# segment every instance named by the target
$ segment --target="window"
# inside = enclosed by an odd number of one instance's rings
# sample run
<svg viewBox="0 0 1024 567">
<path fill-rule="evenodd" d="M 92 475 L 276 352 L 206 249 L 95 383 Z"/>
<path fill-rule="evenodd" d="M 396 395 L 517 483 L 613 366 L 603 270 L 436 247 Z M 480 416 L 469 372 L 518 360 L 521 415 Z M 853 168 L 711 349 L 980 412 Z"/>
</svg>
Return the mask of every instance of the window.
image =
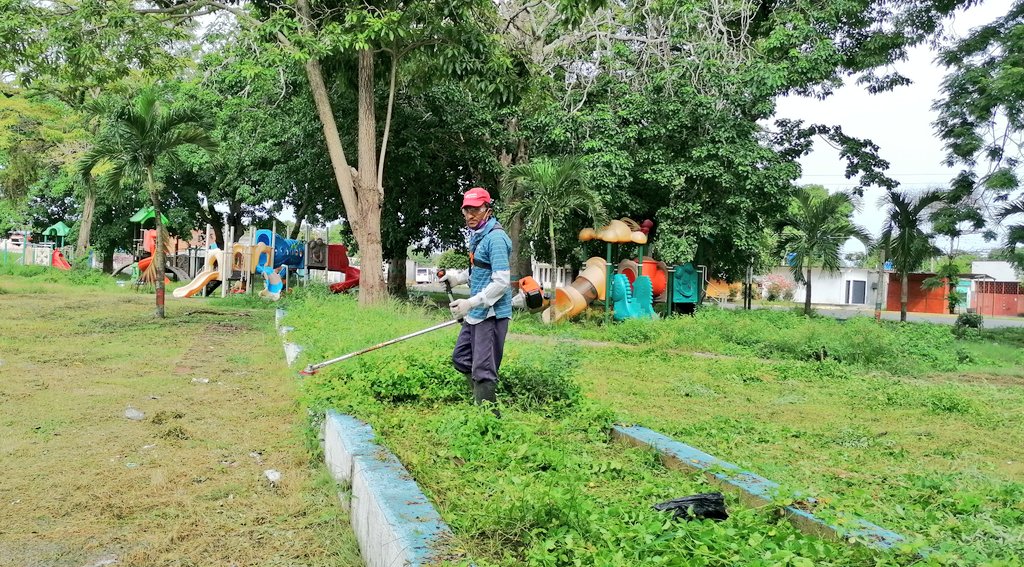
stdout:
<svg viewBox="0 0 1024 567">
<path fill-rule="evenodd" d="M 846 283 L 846 304 L 866 304 L 866 280 L 848 280 Z"/>
</svg>

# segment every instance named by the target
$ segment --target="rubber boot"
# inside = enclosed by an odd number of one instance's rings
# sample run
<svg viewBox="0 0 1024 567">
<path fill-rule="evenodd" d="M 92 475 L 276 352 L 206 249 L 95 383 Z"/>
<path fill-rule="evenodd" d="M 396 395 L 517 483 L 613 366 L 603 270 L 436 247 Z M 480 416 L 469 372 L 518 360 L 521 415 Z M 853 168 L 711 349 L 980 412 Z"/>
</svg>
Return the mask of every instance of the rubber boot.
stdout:
<svg viewBox="0 0 1024 567">
<path fill-rule="evenodd" d="M 497 408 L 496 391 L 496 382 L 491 380 L 485 380 L 481 381 L 474 381 L 473 387 L 474 399 L 476 404 L 491 403 L 491 410 L 495 417 L 500 417 L 500 413 Z"/>
</svg>

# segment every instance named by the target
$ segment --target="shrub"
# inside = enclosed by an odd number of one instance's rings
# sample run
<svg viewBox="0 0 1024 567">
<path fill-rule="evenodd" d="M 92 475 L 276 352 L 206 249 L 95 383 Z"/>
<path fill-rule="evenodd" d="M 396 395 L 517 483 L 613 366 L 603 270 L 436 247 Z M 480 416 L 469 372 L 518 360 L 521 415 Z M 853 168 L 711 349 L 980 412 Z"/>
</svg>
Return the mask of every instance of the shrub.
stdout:
<svg viewBox="0 0 1024 567">
<path fill-rule="evenodd" d="M 648 320 L 634 319 L 629 319 L 613 326 L 609 327 L 609 334 L 612 339 L 618 342 L 635 345 L 648 344 L 652 343 L 659 335 L 657 322 Z"/>
<path fill-rule="evenodd" d="M 463 376 L 452 367 L 448 353 L 420 348 L 413 348 L 389 353 L 368 360 L 359 368 L 358 375 L 365 380 L 373 396 L 378 400 L 395 403 L 419 401 L 444 402 L 460 400 L 465 397 L 467 389 Z"/>
<path fill-rule="evenodd" d="M 983 326 L 983 316 L 978 313 L 961 313 L 957 318 L 952 329 L 953 335 L 960 339 L 966 338 L 970 334 L 978 335 Z"/>
<path fill-rule="evenodd" d="M 971 399 L 965 397 L 958 391 L 951 387 L 938 387 L 924 393 L 923 398 L 924 405 L 932 412 L 937 413 L 969 414 L 977 411 Z"/>
<path fill-rule="evenodd" d="M 469 260 L 467 254 L 453 249 L 443 252 L 437 259 L 437 268 L 442 269 L 458 269 L 463 270 L 469 268 Z"/>
<path fill-rule="evenodd" d="M 507 404 L 514 404 L 526 409 L 570 407 L 577 404 L 581 397 L 581 389 L 574 379 L 575 372 L 574 355 L 570 349 L 561 348 L 546 356 L 530 351 L 511 356 L 503 362 L 499 384 L 500 399 Z"/>
<path fill-rule="evenodd" d="M 735 300 L 741 296 L 742 292 L 743 284 L 741 283 L 733 283 L 728 285 L 728 298 L 730 301 Z"/>
</svg>

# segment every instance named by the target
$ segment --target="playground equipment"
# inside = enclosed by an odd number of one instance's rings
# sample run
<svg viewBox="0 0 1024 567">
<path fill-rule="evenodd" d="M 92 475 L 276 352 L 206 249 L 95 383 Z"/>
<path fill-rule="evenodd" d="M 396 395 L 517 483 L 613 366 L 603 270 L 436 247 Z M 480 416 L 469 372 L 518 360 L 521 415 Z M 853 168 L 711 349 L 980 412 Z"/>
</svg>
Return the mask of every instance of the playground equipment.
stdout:
<svg viewBox="0 0 1024 567">
<path fill-rule="evenodd" d="M 542 314 L 543 322 L 551 323 L 576 317 L 596 300 L 605 302 L 605 312 L 618 321 L 631 318 L 651 318 L 655 316 L 653 305 L 656 302 L 667 303 L 669 312 L 674 312 L 680 304 L 690 306 L 682 310 L 692 312 L 692 306 L 699 301 L 700 289 L 697 271 L 690 262 L 676 268 L 643 254 L 654 223 L 649 220 L 639 223 L 627 218 L 612 221 L 600 229 L 586 228 L 579 232 L 579 241 L 599 240 L 606 243 L 606 258 L 594 257 L 587 260 L 583 270 L 568 287 L 554 289 L 554 301 Z M 641 248 L 637 257 L 621 260 L 613 273 L 612 266 L 613 249 L 622 244 L 637 245 Z"/>
<path fill-rule="evenodd" d="M 64 240 L 70 233 L 71 229 L 66 224 L 59 220 L 57 223 L 49 227 L 43 231 L 44 241 L 48 241 L 50 236 L 55 237 L 55 243 L 59 238 L 59 242 L 58 246 L 63 247 L 64 245 Z"/>
<path fill-rule="evenodd" d="M 49 241 L 49 237 L 54 237 L 50 265 L 59 269 L 67 271 L 71 270 L 71 265 L 60 249 L 64 246 L 64 240 L 69 234 L 71 230 L 64 222 L 58 221 L 57 223 L 49 227 L 43 231 L 44 243 Z"/>
<path fill-rule="evenodd" d="M 626 275 L 621 273 L 614 276 L 611 293 L 611 299 L 613 303 L 613 315 L 615 320 L 619 321 L 634 318 L 653 318 L 655 314 L 653 307 L 653 293 L 651 279 L 645 276 L 640 276 L 632 287 Z"/>
<path fill-rule="evenodd" d="M 556 288 L 554 301 L 548 309 L 542 312 L 542 318 L 544 322 L 551 323 L 575 317 L 586 309 L 589 304 L 596 300 L 604 300 L 606 292 L 606 261 L 599 257 L 593 257 L 587 260 L 584 270 L 575 279 L 569 287 Z"/>
<path fill-rule="evenodd" d="M 347 247 L 340 244 L 327 244 L 321 239 L 317 239 L 308 243 L 307 267 L 311 269 L 318 269 L 341 273 L 345 276 L 343 281 L 330 284 L 329 289 L 334 293 L 342 293 L 359 285 L 360 270 L 349 263 Z"/>
<path fill-rule="evenodd" d="M 52 254 L 51 264 L 52 266 L 65 271 L 71 270 L 71 266 L 63 254 L 59 249 L 55 248 Z"/>
<path fill-rule="evenodd" d="M 268 245 L 258 243 L 252 246 L 238 243 L 229 245 L 227 254 L 222 250 L 212 249 L 208 251 L 203 270 L 189 283 L 174 290 L 173 295 L 179 298 L 190 297 L 205 289 L 207 284 L 241 279 L 242 274 L 261 273 L 260 268 L 268 266 L 272 260 L 272 248 Z"/>
<path fill-rule="evenodd" d="M 234 243 L 227 246 L 228 253 L 214 249 L 208 250 L 204 268 L 191 282 L 174 291 L 175 298 L 191 297 L 212 285 L 233 280 L 251 280 L 251 275 L 262 275 L 266 286 L 259 294 L 266 299 L 277 300 L 288 287 L 289 273 L 301 271 L 307 276 L 312 269 L 343 273 L 346 279 L 330 286 L 333 292 L 338 293 L 352 288 L 358 285 L 360 273 L 358 269 L 349 265 L 346 246 L 340 245 L 328 245 L 321 239 L 306 241 L 285 238 L 271 230 L 261 229 L 255 232 L 253 245 Z"/>
<path fill-rule="evenodd" d="M 64 243 L 64 238 L 70 233 L 70 228 L 61 221 L 41 232 L 43 236 L 43 242 L 33 243 L 31 230 L 24 230 L 12 231 L 7 239 L 0 238 L 0 262 L 8 264 L 10 254 L 16 254 L 20 257 L 16 262 L 25 265 L 38 265 L 49 266 L 63 270 L 71 270 L 71 264 L 61 249 Z M 55 237 L 51 241 L 50 237 Z"/>
<path fill-rule="evenodd" d="M 193 280 L 187 284 L 174 290 L 172 295 L 177 298 L 181 298 L 190 297 L 203 290 L 210 283 L 214 281 L 220 281 L 222 271 L 220 267 L 223 256 L 223 252 L 219 250 L 208 250 L 203 270 L 199 272 Z"/>
<path fill-rule="evenodd" d="M 139 224 L 138 231 L 134 233 L 132 254 L 133 261 L 118 268 L 111 275 L 116 276 L 127 269 L 138 270 L 142 282 L 153 282 L 155 278 L 155 268 L 151 266 L 156 247 L 157 236 L 155 228 L 151 229 L 144 228 L 145 223 L 155 219 L 154 207 L 150 206 L 139 210 L 128 221 Z M 167 241 L 168 248 L 165 252 L 165 270 L 168 275 L 172 275 L 177 281 L 189 281 L 193 269 L 191 256 L 177 254 L 177 245 L 171 251 L 171 242 Z M 165 215 L 160 215 L 165 227 L 169 222 Z M 137 275 L 136 283 L 141 282 Z M 196 249 L 189 248 L 190 253 Z M 170 280 L 165 278 L 165 282 Z"/>
<path fill-rule="evenodd" d="M 637 244 L 642 246 L 647 243 L 649 229 L 627 218 L 611 221 L 601 229 L 585 228 L 579 232 L 578 238 L 582 241 L 600 240 L 606 243 L 606 258 L 594 257 L 588 259 L 585 268 L 570 286 L 556 289 L 554 303 L 542 313 L 542 319 L 546 322 L 551 323 L 574 317 L 583 311 L 595 300 L 605 300 L 606 312 L 611 310 L 610 301 L 611 297 L 607 292 L 612 286 L 611 256 L 613 244 Z M 634 309 L 623 312 L 623 316 L 642 312 Z M 641 275 L 637 279 L 643 280 L 649 276 Z"/>
<path fill-rule="evenodd" d="M 281 272 L 286 268 L 282 267 L 278 269 L 273 269 L 267 266 L 257 266 L 256 270 L 259 274 L 263 275 L 266 283 L 265 289 L 260 292 L 260 296 L 266 298 L 276 301 L 280 296 L 284 289 L 284 282 L 281 276 Z"/>
</svg>

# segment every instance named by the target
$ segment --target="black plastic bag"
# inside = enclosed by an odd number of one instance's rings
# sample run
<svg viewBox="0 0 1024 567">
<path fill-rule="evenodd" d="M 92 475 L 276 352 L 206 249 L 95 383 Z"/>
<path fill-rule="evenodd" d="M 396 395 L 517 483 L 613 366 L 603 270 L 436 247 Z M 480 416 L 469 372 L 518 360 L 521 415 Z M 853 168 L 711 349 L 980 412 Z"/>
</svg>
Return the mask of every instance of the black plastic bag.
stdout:
<svg viewBox="0 0 1024 567">
<path fill-rule="evenodd" d="M 728 513 L 725 506 L 723 493 L 716 492 L 714 493 L 703 493 L 670 500 L 653 505 L 654 509 L 658 511 L 670 511 L 674 513 L 674 518 L 687 520 L 694 519 L 705 519 L 724 520 L 728 518 Z"/>
</svg>

